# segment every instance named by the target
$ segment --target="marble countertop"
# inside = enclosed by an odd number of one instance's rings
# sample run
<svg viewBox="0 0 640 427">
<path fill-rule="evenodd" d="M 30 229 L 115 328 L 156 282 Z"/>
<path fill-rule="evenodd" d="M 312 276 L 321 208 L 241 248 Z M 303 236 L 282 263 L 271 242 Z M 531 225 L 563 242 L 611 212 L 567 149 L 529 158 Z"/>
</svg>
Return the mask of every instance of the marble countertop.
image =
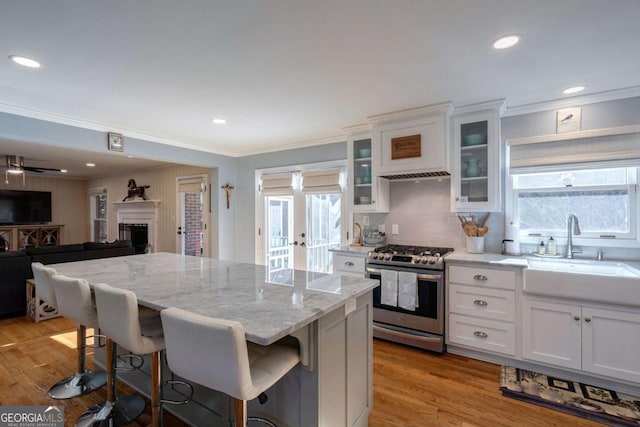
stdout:
<svg viewBox="0 0 640 427">
<path fill-rule="evenodd" d="M 524 267 L 528 266 L 527 258 L 524 256 L 518 256 L 504 255 L 493 253 L 472 254 L 462 250 L 456 250 L 445 257 L 445 263 L 454 261 L 471 262 L 475 262 L 508 266 Z"/>
<path fill-rule="evenodd" d="M 90 283 L 106 283 L 112 286 L 133 291 L 141 305 L 157 310 L 173 306 L 201 315 L 238 321 L 243 325 L 247 340 L 262 345 L 268 345 L 342 306 L 350 299 L 364 294 L 378 285 L 377 281 L 363 278 L 331 275 L 294 270 L 284 270 L 268 274 L 266 266 L 165 253 L 154 253 L 47 265 L 63 275 L 85 279 Z"/>
</svg>

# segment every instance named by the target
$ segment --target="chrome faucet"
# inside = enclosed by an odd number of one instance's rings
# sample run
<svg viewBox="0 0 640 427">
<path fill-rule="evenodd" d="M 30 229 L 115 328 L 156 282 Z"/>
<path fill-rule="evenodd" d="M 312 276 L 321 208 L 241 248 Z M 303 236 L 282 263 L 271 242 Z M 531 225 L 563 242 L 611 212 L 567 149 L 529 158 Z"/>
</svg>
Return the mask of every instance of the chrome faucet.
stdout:
<svg viewBox="0 0 640 427">
<path fill-rule="evenodd" d="M 575 214 L 569 214 L 567 220 L 567 239 L 566 254 L 566 258 L 572 259 L 574 253 L 581 253 L 583 249 L 574 249 L 572 241 L 572 234 L 579 235 L 581 234 L 578 218 Z"/>
</svg>

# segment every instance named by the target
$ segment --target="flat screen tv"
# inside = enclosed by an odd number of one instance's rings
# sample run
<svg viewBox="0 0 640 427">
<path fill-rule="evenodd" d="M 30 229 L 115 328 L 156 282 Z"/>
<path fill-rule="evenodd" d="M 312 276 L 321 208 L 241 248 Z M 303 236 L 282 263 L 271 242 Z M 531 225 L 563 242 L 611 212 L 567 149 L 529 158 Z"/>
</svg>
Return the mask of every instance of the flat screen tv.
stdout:
<svg viewBox="0 0 640 427">
<path fill-rule="evenodd" d="M 0 225 L 15 225 L 38 224 L 52 221 L 52 215 L 51 192 L 8 190 L 0 190 Z"/>
</svg>

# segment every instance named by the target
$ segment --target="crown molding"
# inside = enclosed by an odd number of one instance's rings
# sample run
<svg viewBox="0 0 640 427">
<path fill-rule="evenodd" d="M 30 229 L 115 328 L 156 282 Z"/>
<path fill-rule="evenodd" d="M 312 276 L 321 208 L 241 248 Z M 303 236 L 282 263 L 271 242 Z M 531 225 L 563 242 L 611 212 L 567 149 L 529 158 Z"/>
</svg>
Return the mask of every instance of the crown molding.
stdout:
<svg viewBox="0 0 640 427">
<path fill-rule="evenodd" d="M 591 94 L 529 104 L 511 107 L 507 107 L 503 117 L 515 116 L 545 111 L 554 110 L 562 108 L 579 106 L 615 100 L 640 96 L 640 86 L 635 86 L 616 90 L 608 91 Z"/>
<path fill-rule="evenodd" d="M 7 104 L 0 103 L 0 112 L 21 116 L 74 127 L 106 133 L 111 132 L 119 133 L 123 135 L 127 138 L 132 138 L 187 149 L 232 157 L 237 157 L 239 153 L 214 150 L 198 145 L 150 135 L 122 128 L 115 128 L 102 123 L 93 122 L 62 116 L 57 114 L 39 111 Z"/>
<path fill-rule="evenodd" d="M 424 117 L 436 114 L 450 114 L 453 110 L 453 106 L 451 102 L 442 103 L 425 106 L 376 115 L 368 116 L 367 120 L 373 124 L 376 125 L 388 122 L 392 122 L 400 120 L 405 120 Z"/>
</svg>

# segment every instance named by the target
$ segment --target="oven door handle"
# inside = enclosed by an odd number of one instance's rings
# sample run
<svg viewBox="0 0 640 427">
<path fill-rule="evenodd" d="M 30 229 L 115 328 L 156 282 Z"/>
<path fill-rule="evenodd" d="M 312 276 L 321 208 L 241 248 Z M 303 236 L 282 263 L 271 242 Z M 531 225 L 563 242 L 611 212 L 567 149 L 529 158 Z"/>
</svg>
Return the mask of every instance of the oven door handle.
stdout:
<svg viewBox="0 0 640 427">
<path fill-rule="evenodd" d="M 417 274 L 417 278 L 419 279 L 426 280 L 438 280 L 443 276 L 436 274 Z"/>
<path fill-rule="evenodd" d="M 378 269 L 370 267 L 367 267 L 366 270 L 367 272 L 374 273 L 382 273 L 382 269 Z"/>
</svg>

